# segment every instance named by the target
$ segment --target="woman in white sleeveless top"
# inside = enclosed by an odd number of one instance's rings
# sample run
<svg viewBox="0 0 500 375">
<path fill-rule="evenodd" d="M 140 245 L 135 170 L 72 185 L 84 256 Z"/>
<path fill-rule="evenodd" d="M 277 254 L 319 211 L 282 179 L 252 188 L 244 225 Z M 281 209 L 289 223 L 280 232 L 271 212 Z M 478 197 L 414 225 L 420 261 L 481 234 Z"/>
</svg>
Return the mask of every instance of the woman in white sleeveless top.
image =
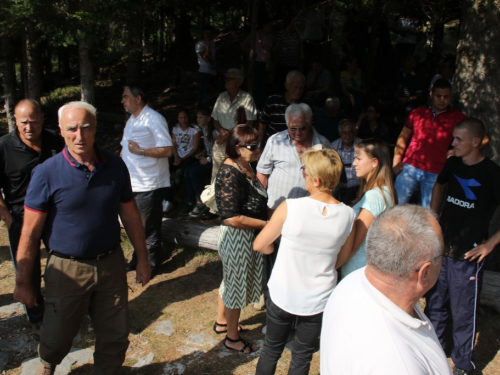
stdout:
<svg viewBox="0 0 500 375">
<path fill-rule="evenodd" d="M 279 206 L 268 223 L 254 241 L 254 250 L 267 254 L 274 252 L 273 243 L 281 233 L 281 241 L 277 258 L 268 286 L 270 294 L 267 304 L 267 329 L 265 341 L 257 368 L 257 374 L 274 374 L 278 362 L 293 324 L 297 320 L 296 329 L 289 374 L 308 374 L 312 356 L 317 347 L 317 339 L 321 330 L 322 314 L 328 299 L 337 282 L 337 270 L 346 260 L 353 243 L 354 235 L 352 230 L 355 217 L 353 209 L 332 198 L 332 192 L 339 181 L 343 166 L 340 157 L 334 150 L 324 149 L 319 151 L 309 150 L 302 156 L 303 174 L 309 196 L 297 199 L 288 199 Z"/>
</svg>

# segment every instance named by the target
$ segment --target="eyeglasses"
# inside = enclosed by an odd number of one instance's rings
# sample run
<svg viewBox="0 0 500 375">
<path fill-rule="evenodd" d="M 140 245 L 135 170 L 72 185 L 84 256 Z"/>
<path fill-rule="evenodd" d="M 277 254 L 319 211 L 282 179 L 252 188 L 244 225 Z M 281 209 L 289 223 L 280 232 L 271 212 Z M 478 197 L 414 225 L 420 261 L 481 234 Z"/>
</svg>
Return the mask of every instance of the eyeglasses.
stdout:
<svg viewBox="0 0 500 375">
<path fill-rule="evenodd" d="M 254 151 L 258 149 L 259 148 L 259 144 L 250 144 L 248 145 L 237 145 L 241 148 L 245 148 L 251 151 Z"/>
<path fill-rule="evenodd" d="M 434 264 L 435 264 L 438 259 L 444 255 L 442 254 L 440 255 L 439 255 L 425 262 L 424 263 L 423 265 L 416 270 L 415 271 L 415 272 L 419 272 L 421 269 L 426 263 L 430 262 Z"/>
<path fill-rule="evenodd" d="M 304 178 L 305 178 L 309 175 L 306 172 L 306 165 L 302 165 L 301 168 L 300 167 L 303 177 Z"/>
<path fill-rule="evenodd" d="M 300 131 L 305 131 L 307 128 L 307 126 L 304 126 L 300 127 L 290 127 L 289 130 L 293 132 Z"/>
<path fill-rule="evenodd" d="M 240 78 L 234 77 L 225 77 L 225 79 L 224 77 L 225 81 L 228 81 L 237 80 Z"/>
</svg>

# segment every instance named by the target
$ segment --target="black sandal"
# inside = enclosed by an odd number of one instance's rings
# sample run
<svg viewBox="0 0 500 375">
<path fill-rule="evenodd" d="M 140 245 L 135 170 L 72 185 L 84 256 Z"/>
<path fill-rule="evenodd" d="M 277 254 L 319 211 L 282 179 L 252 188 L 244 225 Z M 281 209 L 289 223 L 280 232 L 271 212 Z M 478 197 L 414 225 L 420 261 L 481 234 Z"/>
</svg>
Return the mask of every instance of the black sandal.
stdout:
<svg viewBox="0 0 500 375">
<path fill-rule="evenodd" d="M 217 334 L 222 334 L 227 332 L 227 324 L 221 324 L 216 321 L 215 320 L 213 327 L 213 331 Z M 240 324 L 238 324 L 238 332 L 245 332 L 249 330 L 244 326 Z M 218 331 L 217 328 L 218 327 L 226 328 L 226 330 L 222 331 Z"/>
<path fill-rule="evenodd" d="M 227 349 L 240 352 L 244 354 L 250 354 L 255 352 L 259 350 L 261 348 L 258 348 L 254 350 L 253 348 L 253 344 L 247 341 L 240 337 L 236 340 L 230 339 L 226 334 L 226 336 L 223 342 L 224 347 Z M 226 345 L 226 340 L 232 343 L 237 343 L 242 342 L 244 345 L 242 349 L 240 350 L 233 348 L 230 347 Z M 246 352 L 247 347 L 249 350 L 249 352 Z"/>
</svg>

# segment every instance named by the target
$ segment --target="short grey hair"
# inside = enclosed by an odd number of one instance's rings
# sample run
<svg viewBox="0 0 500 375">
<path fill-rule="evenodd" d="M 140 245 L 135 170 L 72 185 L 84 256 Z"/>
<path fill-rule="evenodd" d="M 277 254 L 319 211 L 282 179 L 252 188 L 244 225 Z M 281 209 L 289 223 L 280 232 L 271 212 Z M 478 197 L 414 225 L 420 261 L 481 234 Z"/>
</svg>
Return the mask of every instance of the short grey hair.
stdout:
<svg viewBox="0 0 500 375">
<path fill-rule="evenodd" d="M 97 109 L 92 105 L 88 103 L 81 101 L 75 101 L 64 104 L 62 107 L 60 107 L 58 111 L 58 115 L 59 127 L 60 125 L 63 114 L 66 110 L 80 108 L 85 110 L 95 117 L 96 118 Z"/>
<path fill-rule="evenodd" d="M 288 84 L 292 82 L 292 81 L 296 79 L 300 79 L 305 82 L 306 80 L 306 76 L 305 78 L 304 74 L 297 70 L 292 70 L 287 74 L 285 83 Z"/>
<path fill-rule="evenodd" d="M 431 220 L 436 218 L 435 214 L 428 209 L 415 205 L 404 204 L 395 206 L 385 211 L 374 220 L 369 229 L 366 240 L 366 255 L 367 263 L 375 267 L 383 273 L 401 278 L 407 278 L 426 262 L 432 261 L 436 264 L 439 260 L 439 256 L 443 254 L 443 237 L 437 234 L 431 224 Z"/>
<path fill-rule="evenodd" d="M 288 106 L 285 112 L 285 118 L 287 126 L 288 128 L 289 124 L 290 118 L 295 118 L 304 115 L 306 116 L 306 120 L 307 124 L 311 125 L 312 121 L 312 116 L 313 116 L 311 108 L 306 104 L 304 103 L 295 103 L 297 104 L 292 104 Z"/>
<path fill-rule="evenodd" d="M 350 119 L 344 119 L 339 122 L 338 129 L 339 135 L 342 131 L 342 128 L 346 126 L 352 126 L 355 131 L 356 128 L 356 124 L 354 120 Z"/>
<path fill-rule="evenodd" d="M 242 70 L 236 68 L 232 68 L 227 70 L 226 75 L 232 73 L 230 74 L 234 74 L 239 80 L 243 82 L 244 78 L 244 74 Z"/>
</svg>

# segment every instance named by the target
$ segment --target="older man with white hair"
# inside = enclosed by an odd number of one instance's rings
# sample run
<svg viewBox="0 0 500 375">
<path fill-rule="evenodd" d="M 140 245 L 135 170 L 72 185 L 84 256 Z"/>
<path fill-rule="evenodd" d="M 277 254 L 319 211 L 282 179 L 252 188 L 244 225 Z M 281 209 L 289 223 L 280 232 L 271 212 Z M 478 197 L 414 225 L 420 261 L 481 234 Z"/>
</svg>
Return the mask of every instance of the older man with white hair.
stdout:
<svg viewBox="0 0 500 375">
<path fill-rule="evenodd" d="M 94 142 L 96 131 L 96 110 L 92 105 L 82 102 L 70 102 L 59 109 L 59 126 L 66 145 L 62 152 L 49 159 L 34 169 L 25 200 L 25 216 L 18 250 L 15 298 L 30 307 L 38 303 L 31 282 L 32 269 L 44 227 L 44 240 L 49 254 L 45 272 L 45 312 L 40 337 L 39 354 L 42 363 L 36 374 L 52 375 L 69 351 L 86 312 L 90 315 L 96 335 L 94 359 L 94 374 L 119 374 L 129 342 L 128 292 L 124 256 L 120 246 L 120 228 L 118 220 L 118 214 L 137 254 L 136 281 L 144 285 L 149 282 L 151 271 L 149 264 L 141 218 L 135 202 L 128 171 L 122 159 L 95 146 Z"/>
<path fill-rule="evenodd" d="M 435 216 L 430 210 L 414 205 L 399 205 L 385 211 L 370 226 L 366 245 L 367 267 L 357 270 L 342 280 L 332 294 L 324 311 L 321 338 L 321 371 L 322 375 L 337 374 L 423 375 L 436 374 L 451 374 L 451 370 L 432 325 L 418 305 L 418 301 L 436 282 L 440 271 L 443 251 L 443 239 L 440 226 Z"/>
</svg>

